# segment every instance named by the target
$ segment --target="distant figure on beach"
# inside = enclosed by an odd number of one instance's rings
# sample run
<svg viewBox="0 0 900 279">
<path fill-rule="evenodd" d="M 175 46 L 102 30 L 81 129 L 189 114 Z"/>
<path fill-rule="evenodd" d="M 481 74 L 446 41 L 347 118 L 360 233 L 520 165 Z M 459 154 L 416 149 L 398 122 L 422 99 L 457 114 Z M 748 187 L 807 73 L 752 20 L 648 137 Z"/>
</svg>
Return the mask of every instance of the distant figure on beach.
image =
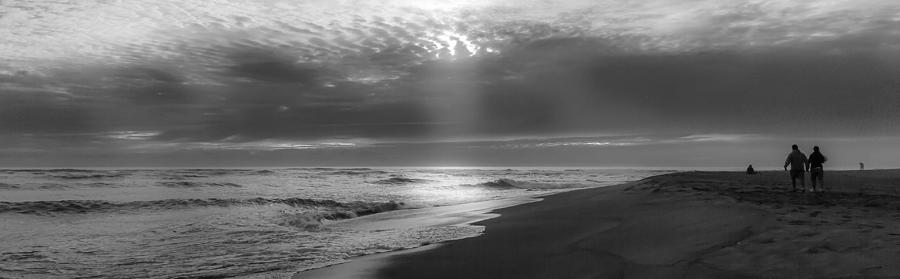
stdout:
<svg viewBox="0 0 900 279">
<path fill-rule="evenodd" d="M 813 149 L 814 150 L 809 156 L 809 169 L 811 181 L 812 191 L 815 192 L 816 190 L 817 182 L 824 193 L 824 186 L 823 175 L 824 177 L 823 163 L 827 161 L 827 159 L 820 151 L 819 146 L 814 146 Z"/>
<path fill-rule="evenodd" d="M 799 178 L 802 189 L 804 191 L 806 190 L 805 185 L 805 169 L 808 169 L 808 161 L 806 156 L 801 152 L 795 143 L 792 147 L 792 151 L 785 160 L 784 168 L 786 171 L 789 164 L 791 167 L 790 171 L 790 175 L 792 183 L 792 187 L 793 191 L 796 191 L 796 180 Z"/>
<path fill-rule="evenodd" d="M 752 165 L 751 163 L 747 168 L 746 173 L 752 175 L 757 173 L 754 169 Z"/>
<path fill-rule="evenodd" d="M 859 162 L 860 171 L 864 170 L 864 164 L 861 162 Z"/>
</svg>

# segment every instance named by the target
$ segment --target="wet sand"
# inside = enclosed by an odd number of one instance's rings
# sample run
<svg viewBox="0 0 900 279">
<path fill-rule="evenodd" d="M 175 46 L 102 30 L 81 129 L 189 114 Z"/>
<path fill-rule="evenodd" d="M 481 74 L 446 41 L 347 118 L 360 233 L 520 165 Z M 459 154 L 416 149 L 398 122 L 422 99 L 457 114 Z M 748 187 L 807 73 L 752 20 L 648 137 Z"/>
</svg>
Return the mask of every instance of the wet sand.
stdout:
<svg viewBox="0 0 900 279">
<path fill-rule="evenodd" d="M 778 171 L 749 175 L 737 172 L 691 172 L 662 175 L 623 185 L 574 191 L 550 196 L 542 201 L 496 210 L 502 216 L 475 223 L 487 227 L 483 235 L 400 252 L 380 254 L 355 259 L 349 263 L 296 274 L 292 278 L 823 278 L 827 277 L 856 278 L 900 277 L 900 199 L 900 170 L 826 172 L 826 193 L 793 193 L 786 173 Z"/>
</svg>

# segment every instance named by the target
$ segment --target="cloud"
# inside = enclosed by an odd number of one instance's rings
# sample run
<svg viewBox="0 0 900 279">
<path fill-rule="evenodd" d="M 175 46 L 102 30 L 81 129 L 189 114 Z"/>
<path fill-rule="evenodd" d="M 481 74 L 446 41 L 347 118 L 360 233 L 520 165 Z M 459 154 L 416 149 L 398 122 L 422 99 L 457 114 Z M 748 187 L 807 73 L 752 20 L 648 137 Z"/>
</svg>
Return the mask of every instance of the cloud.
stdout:
<svg viewBox="0 0 900 279">
<path fill-rule="evenodd" d="M 94 127 L 92 119 L 94 116 L 88 108 L 80 106 L 64 105 L 57 104 L 45 101 L 31 101 L 26 103 L 10 104 L 5 104 L 0 111 L 0 127 L 3 127 L 3 134 L 36 133 L 45 133 L 78 132 L 88 130 L 92 130 Z"/>
<path fill-rule="evenodd" d="M 235 65 L 230 68 L 234 75 L 259 81 L 270 82 L 294 82 L 304 84 L 313 83 L 316 78 L 316 70 L 306 66 L 274 60 L 269 61 L 249 62 Z"/>
<path fill-rule="evenodd" d="M 231 3 L 159 1 L 153 3 L 84 1 L 62 3 L 13 0 L 2 3 L 0 54 L 0 134 L 12 137 L 27 135 L 72 146 L 149 143 L 172 147 L 187 143 L 212 149 L 267 143 L 316 143 L 338 138 L 370 139 L 377 142 L 424 141 L 455 137 L 479 138 L 536 137 L 575 134 L 617 133 L 702 135 L 678 140 L 722 142 L 717 135 L 760 134 L 790 136 L 895 135 L 900 118 L 896 94 L 898 70 L 900 6 L 892 1 L 763 1 L 666 0 L 644 1 L 399 1 L 248 1 Z M 527 144 L 546 147 L 645 146 L 610 139 L 578 139 Z"/>
<path fill-rule="evenodd" d="M 157 131 L 114 131 L 106 133 L 108 138 L 124 140 L 148 140 L 157 136 L 161 133 Z"/>
</svg>

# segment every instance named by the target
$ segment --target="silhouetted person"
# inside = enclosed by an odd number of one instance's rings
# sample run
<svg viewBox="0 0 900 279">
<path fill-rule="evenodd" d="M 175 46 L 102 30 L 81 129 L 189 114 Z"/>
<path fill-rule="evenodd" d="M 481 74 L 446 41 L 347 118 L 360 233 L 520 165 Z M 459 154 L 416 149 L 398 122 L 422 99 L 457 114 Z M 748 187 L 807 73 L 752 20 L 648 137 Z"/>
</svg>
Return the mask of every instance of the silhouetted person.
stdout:
<svg viewBox="0 0 900 279">
<path fill-rule="evenodd" d="M 799 178 L 801 186 L 803 191 L 805 191 L 805 174 L 804 170 L 808 168 L 808 164 L 807 157 L 801 152 L 795 143 L 792 147 L 792 151 L 787 157 L 784 165 L 784 169 L 787 170 L 787 166 L 790 165 L 791 167 L 790 171 L 790 175 L 792 183 L 792 187 L 793 191 L 796 191 L 796 180 Z"/>
<path fill-rule="evenodd" d="M 824 186 L 823 175 L 824 177 L 823 163 L 827 161 L 827 159 L 820 151 L 818 146 L 814 146 L 813 149 L 814 150 L 809 156 L 809 169 L 811 180 L 812 191 L 815 192 L 817 183 L 818 182 L 822 191 L 825 191 Z"/>
<path fill-rule="evenodd" d="M 860 171 L 864 170 L 864 164 L 861 162 L 859 162 Z"/>
<path fill-rule="evenodd" d="M 751 163 L 747 168 L 746 173 L 751 175 L 756 174 L 756 172 L 753 167 Z"/>
</svg>

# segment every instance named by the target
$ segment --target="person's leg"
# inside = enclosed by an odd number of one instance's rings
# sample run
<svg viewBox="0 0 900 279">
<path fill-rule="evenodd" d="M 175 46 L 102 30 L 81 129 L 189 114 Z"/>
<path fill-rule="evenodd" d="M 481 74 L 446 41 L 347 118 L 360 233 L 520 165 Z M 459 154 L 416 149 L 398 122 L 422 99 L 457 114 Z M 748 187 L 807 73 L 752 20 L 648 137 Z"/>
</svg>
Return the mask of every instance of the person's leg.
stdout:
<svg viewBox="0 0 900 279">
<path fill-rule="evenodd" d="M 817 179 L 817 171 L 814 169 L 812 169 L 810 174 L 811 186 L 812 191 L 814 192 L 816 191 Z"/>
<path fill-rule="evenodd" d="M 818 185 L 821 191 L 823 192 L 825 191 L 824 182 L 824 170 L 820 168 L 818 171 Z"/>
<path fill-rule="evenodd" d="M 797 173 L 795 170 L 791 170 L 790 172 L 790 176 L 792 184 L 792 191 L 795 192 L 797 191 L 796 186 Z"/>
<path fill-rule="evenodd" d="M 800 180 L 800 184 L 803 192 L 806 192 L 805 179 L 805 173 L 801 171 L 798 178 Z"/>
</svg>

